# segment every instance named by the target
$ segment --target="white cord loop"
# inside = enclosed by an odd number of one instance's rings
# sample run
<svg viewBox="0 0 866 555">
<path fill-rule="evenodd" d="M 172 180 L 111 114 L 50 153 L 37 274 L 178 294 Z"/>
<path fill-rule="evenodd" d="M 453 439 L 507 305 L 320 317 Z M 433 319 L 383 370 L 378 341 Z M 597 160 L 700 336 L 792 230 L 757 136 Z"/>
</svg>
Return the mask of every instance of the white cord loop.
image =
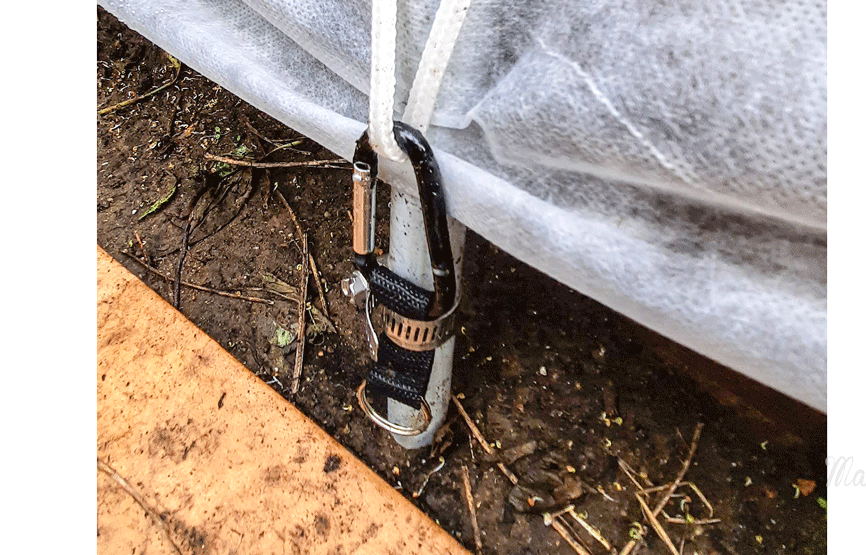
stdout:
<svg viewBox="0 0 866 555">
<path fill-rule="evenodd" d="M 397 144 L 393 134 L 394 97 L 396 89 L 396 46 L 397 0 L 372 0 L 371 75 L 370 100 L 368 120 L 370 142 L 376 153 L 396 162 L 403 162 L 407 158 Z M 424 133 L 429 126 L 443 76 L 470 4 L 472 0 L 442 0 L 437 12 L 411 88 L 403 121 Z"/>
<path fill-rule="evenodd" d="M 393 134 L 394 95 L 396 88 L 396 46 L 397 0 L 372 0 L 371 73 L 370 99 L 368 120 L 369 124 L 369 136 L 372 147 L 379 155 L 400 163 L 407 158 L 397 144 Z"/>
<path fill-rule="evenodd" d="M 404 122 L 424 133 L 429 126 L 442 80 L 470 5 L 471 0 L 442 0 L 437 12 L 415 76 L 403 117 Z"/>
</svg>

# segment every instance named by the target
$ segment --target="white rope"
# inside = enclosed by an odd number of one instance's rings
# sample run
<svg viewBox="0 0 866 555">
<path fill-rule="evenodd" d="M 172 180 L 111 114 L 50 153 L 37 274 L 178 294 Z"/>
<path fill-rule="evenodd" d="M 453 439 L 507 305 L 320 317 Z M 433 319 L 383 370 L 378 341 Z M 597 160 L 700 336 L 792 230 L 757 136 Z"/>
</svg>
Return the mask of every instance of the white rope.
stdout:
<svg viewBox="0 0 866 555">
<path fill-rule="evenodd" d="M 403 115 L 403 121 L 422 132 L 426 132 L 431 120 L 438 92 L 457 39 L 472 0 L 442 0 L 435 17 L 409 96 L 406 109 Z"/>
<path fill-rule="evenodd" d="M 398 162 L 405 161 L 405 155 L 396 143 L 393 134 L 394 95 L 396 88 L 396 46 L 397 0 L 372 0 L 371 80 L 368 122 L 371 145 L 379 155 Z M 442 79 L 470 4 L 472 0 L 442 0 L 437 12 L 412 86 L 403 120 L 423 133 L 428 128 Z"/>
<path fill-rule="evenodd" d="M 370 100 L 368 120 L 370 141 L 373 148 L 379 155 L 395 161 L 403 161 L 406 157 L 395 141 L 393 131 L 394 96 L 396 88 L 396 46 L 397 0 L 372 0 L 371 73 Z"/>
</svg>

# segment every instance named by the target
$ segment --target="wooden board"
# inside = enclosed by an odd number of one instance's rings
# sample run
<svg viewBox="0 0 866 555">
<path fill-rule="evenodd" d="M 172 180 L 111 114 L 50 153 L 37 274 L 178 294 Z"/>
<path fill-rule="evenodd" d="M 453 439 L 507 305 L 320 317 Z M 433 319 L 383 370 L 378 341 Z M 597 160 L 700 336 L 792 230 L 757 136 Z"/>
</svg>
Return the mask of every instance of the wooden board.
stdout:
<svg viewBox="0 0 866 555">
<path fill-rule="evenodd" d="M 279 395 L 251 373 L 220 346 L 103 251 L 97 247 L 97 459 L 112 468 L 168 525 L 163 529 L 109 473 L 98 470 L 98 550 L 100 554 L 142 553 L 251 554 L 464 554 L 468 553 L 450 536 Z"/>
</svg>

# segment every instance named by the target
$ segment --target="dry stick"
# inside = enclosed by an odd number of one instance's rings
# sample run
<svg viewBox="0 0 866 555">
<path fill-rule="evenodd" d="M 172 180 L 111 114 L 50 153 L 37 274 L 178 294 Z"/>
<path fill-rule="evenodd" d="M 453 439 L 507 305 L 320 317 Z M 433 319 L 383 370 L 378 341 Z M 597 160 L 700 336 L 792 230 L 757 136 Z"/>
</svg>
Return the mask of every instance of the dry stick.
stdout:
<svg viewBox="0 0 866 555">
<path fill-rule="evenodd" d="M 203 210 L 199 218 L 195 218 L 195 208 L 202 197 L 205 189 L 202 189 L 201 193 L 196 195 L 191 205 L 190 213 L 184 226 L 180 256 L 177 267 L 174 294 L 174 307 L 180 309 L 180 298 L 182 271 L 184 263 L 190 247 L 190 236 L 205 219 L 213 207 L 221 203 L 225 198 L 229 191 L 233 188 L 234 184 L 230 183 L 225 189 L 219 199 L 212 202 Z M 248 194 L 242 201 L 243 204 L 249 196 Z M 223 226 L 213 233 L 220 231 L 226 226 Z M 238 213 L 244 208 L 242 203 Z M 221 185 L 225 178 L 224 177 L 220 182 Z M 250 192 L 252 189 L 252 182 L 250 185 Z M 235 219 L 233 218 L 227 223 L 230 223 Z"/>
<path fill-rule="evenodd" d="M 493 449 L 483 436 L 456 396 L 452 394 L 451 398 L 466 423 L 472 434 L 479 443 L 484 451 L 490 455 L 493 455 Z M 554 517 L 551 521 L 551 525 L 569 544 L 579 555 L 591 555 L 586 549 L 579 544 L 575 542 L 570 533 L 563 524 Z M 516 475 L 508 469 L 506 465 L 500 461 L 497 466 L 513 485 L 517 485 L 519 480 Z M 476 542 L 479 550 L 480 550 L 480 543 Z M 465 474 L 464 481 L 469 478 Z"/>
<path fill-rule="evenodd" d="M 98 115 L 104 115 L 137 102 L 158 93 L 175 83 L 177 80 L 181 71 L 181 65 L 179 61 L 172 56 L 169 56 L 172 66 L 176 69 L 174 77 L 166 83 L 156 88 L 149 92 L 100 110 L 98 110 Z"/>
<path fill-rule="evenodd" d="M 690 465 L 697 448 L 698 441 L 704 424 L 699 422 L 695 428 L 688 456 L 674 483 L 672 483 L 666 495 L 658 502 L 653 510 L 653 515 L 657 516 L 668 502 L 675 491 L 680 485 Z"/>
<path fill-rule="evenodd" d="M 302 371 L 305 341 L 306 343 L 305 328 L 306 303 L 308 275 L 309 271 L 307 235 L 305 233 L 302 237 L 303 251 L 303 259 L 299 297 L 301 301 L 299 309 L 297 336 L 298 339 L 293 377 L 291 388 L 291 393 L 295 395 L 298 391 Z"/>
<path fill-rule="evenodd" d="M 296 146 L 303 142 L 304 139 L 296 139 L 284 144 L 276 146 L 271 150 L 264 154 L 259 161 L 263 160 L 276 152 L 286 149 L 307 155 L 310 155 L 311 153 L 304 151 L 297 150 L 291 147 Z"/>
<path fill-rule="evenodd" d="M 517 476 L 506 467 L 504 463 L 498 461 L 497 465 L 500 470 L 513 485 L 518 485 L 518 480 Z"/>
<path fill-rule="evenodd" d="M 644 500 L 641 497 L 639 493 L 634 493 L 637 499 L 645 516 L 648 520 L 653 528 L 666 545 L 673 555 L 680 555 L 677 549 L 673 544 L 670 538 L 658 520 Z"/>
<path fill-rule="evenodd" d="M 641 488 L 640 493 L 646 495 L 669 489 L 670 487 L 670 483 L 659 486 L 652 487 L 646 488 Z"/>
<path fill-rule="evenodd" d="M 452 394 L 451 398 L 455 404 L 461 416 L 462 416 L 474 438 L 478 441 L 484 451 L 490 455 L 493 455 L 493 449 L 483 436 L 458 399 Z M 513 485 L 518 485 L 518 479 L 516 475 L 508 469 L 506 465 L 501 461 L 496 464 L 500 470 Z"/>
<path fill-rule="evenodd" d="M 452 394 L 451 399 L 455 404 L 459 412 L 465 421 L 475 439 L 479 442 L 484 451 L 489 455 L 493 455 L 493 449 L 485 439 L 460 402 L 455 395 Z"/>
<path fill-rule="evenodd" d="M 675 481 L 671 484 L 667 493 L 650 513 L 656 518 L 670 499 L 674 492 L 679 486 L 691 463 L 693 457 L 696 450 L 698 441 L 704 424 L 699 422 L 696 426 L 694 431 L 689 453 L 687 458 L 682 468 Z M 629 555 L 636 545 L 636 540 L 631 540 L 620 553 L 620 555 Z M 643 506 L 643 501 L 639 500 Z"/>
<path fill-rule="evenodd" d="M 176 273 L 176 277 L 174 281 L 174 290 L 173 303 L 175 308 L 180 309 L 180 298 L 182 271 L 183 267 L 189 248 L 189 238 L 192 227 L 191 223 L 188 219 L 184 226 L 180 256 L 177 266 Z"/>
<path fill-rule="evenodd" d="M 312 271 L 316 287 L 325 317 L 330 321 L 330 316 L 323 288 L 321 284 L 319 274 L 315 260 L 311 253 L 308 255 L 310 267 Z M 298 219 L 295 213 L 280 191 L 275 191 L 278 197 L 289 214 L 295 228 L 296 232 L 299 237 L 304 235 Z"/>
<path fill-rule="evenodd" d="M 646 477 L 641 475 L 622 458 L 618 458 L 618 462 L 619 466 L 640 491 L 646 493 L 645 487 L 652 487 L 653 485 L 651 481 Z M 638 483 L 637 478 L 639 475 L 645 482 L 646 486 L 642 486 Z"/>
<path fill-rule="evenodd" d="M 205 286 L 182 281 L 180 285 L 193 289 L 239 300 L 264 304 L 273 305 L 274 301 L 267 299 L 242 295 L 238 293 L 233 293 L 215 289 Z M 120 251 L 122 252 L 140 264 L 147 270 L 173 284 L 175 280 L 153 268 L 137 257 L 125 251 Z"/>
<path fill-rule="evenodd" d="M 713 507 L 704 495 L 693 482 L 686 482 L 687 485 L 692 488 L 692 489 L 696 494 L 702 502 L 709 510 L 709 514 L 708 518 L 712 518 L 714 513 L 714 509 Z"/>
<path fill-rule="evenodd" d="M 566 511 L 595 539 L 604 546 L 607 551 L 610 551 L 611 545 L 598 530 L 574 511 L 574 505 L 569 505 Z"/>
<path fill-rule="evenodd" d="M 349 162 L 341 159 L 322 160 L 299 162 L 254 162 L 247 160 L 243 160 L 206 153 L 205 159 L 221 162 L 226 164 L 252 168 L 279 168 L 302 167 L 329 167 L 339 169 L 351 169 L 350 167 L 344 166 L 331 166 L 331 164 L 345 164 Z"/>
<path fill-rule="evenodd" d="M 309 258 L 310 268 L 312 272 L 314 283 L 315 283 L 319 298 L 323 311 L 324 316 L 330 321 L 330 316 L 324 291 L 320 278 L 316 263 L 312 253 L 310 253 Z"/>
<path fill-rule="evenodd" d="M 273 140 L 266 137 L 253 126 L 246 117 L 243 117 L 244 123 L 247 127 L 255 136 L 264 141 L 276 147 L 284 146 Z M 288 139 L 277 139 L 281 141 L 299 142 L 307 139 L 305 137 L 298 137 L 300 138 Z"/>
<path fill-rule="evenodd" d="M 722 520 L 718 518 L 712 518 L 688 521 L 684 519 L 677 517 L 666 517 L 666 521 L 673 524 L 685 524 L 702 525 L 706 525 L 720 523 Z"/>
<path fill-rule="evenodd" d="M 254 186 L 251 178 L 249 187 L 237 201 L 238 208 L 234 213 L 227 221 L 212 232 L 190 242 L 190 246 L 193 246 L 221 232 L 233 223 L 241 213 L 252 194 L 255 187 Z M 215 205 L 222 203 L 232 186 L 228 187 L 223 195 Z M 204 215 L 208 214 L 206 211 Z"/>
<path fill-rule="evenodd" d="M 476 512 L 473 495 L 472 494 L 469 473 L 467 467 L 461 464 L 461 468 L 465 495 L 467 504 L 469 508 L 475 543 L 477 553 L 480 553 L 482 549 L 481 535 Z"/>
<path fill-rule="evenodd" d="M 564 515 L 559 515 L 555 520 L 559 522 L 575 541 L 581 545 L 585 549 L 591 553 L 590 547 L 578 534 L 575 528 L 572 527 L 569 522 Z"/>
<path fill-rule="evenodd" d="M 568 544 L 580 555 L 591 555 L 591 553 L 573 539 L 571 535 L 562 523 L 558 519 L 553 519 L 550 524 Z"/>
<path fill-rule="evenodd" d="M 174 281 L 174 292 L 173 303 L 176 309 L 180 309 L 180 289 L 182 281 L 182 269 L 189 247 L 189 239 L 193 228 L 198 224 L 197 220 L 193 226 L 195 209 L 203 196 L 207 190 L 207 186 L 199 189 L 194 195 L 190 202 L 189 207 L 188 214 L 186 214 L 182 238 L 182 245 L 180 249 L 180 255 L 176 271 L 176 278 Z M 204 212 L 201 217 L 203 219 L 205 215 Z"/>
<path fill-rule="evenodd" d="M 244 123 L 253 134 L 262 140 L 272 145 L 277 146 L 277 143 L 266 137 L 254 127 L 252 125 L 246 117 L 245 115 L 243 118 Z"/>
<path fill-rule="evenodd" d="M 174 548 L 177 553 L 182 555 L 182 552 L 172 538 L 168 525 L 146 502 L 140 494 L 121 476 L 111 467 L 97 458 L 97 465 L 98 469 L 106 473 L 112 479 L 137 502 L 165 533 L 167 538 Z"/>
<path fill-rule="evenodd" d="M 234 222 L 245 206 L 252 193 L 253 189 L 252 184 L 249 189 L 238 201 L 239 207 L 237 210 L 226 222 L 210 233 L 198 238 L 194 239 L 190 236 L 189 248 L 221 232 Z M 211 210 L 211 207 L 221 203 L 228 191 L 228 188 L 218 202 L 210 204 L 203 212 L 201 219 L 203 220 Z M 181 247 L 158 254 L 159 257 L 166 257 L 181 251 Z M 168 222 L 180 229 L 184 229 L 170 220 Z M 193 229 L 190 234 L 194 233 L 196 229 Z M 202 192 L 206 192 L 206 187 Z M 233 176 L 233 173 L 227 177 Z"/>
<path fill-rule="evenodd" d="M 150 263 L 150 261 L 141 239 L 137 231 L 134 231 L 134 234 L 143 256 L 145 262 L 148 266 Z"/>
<path fill-rule="evenodd" d="M 294 225 L 297 236 L 300 237 L 304 235 L 298 219 L 295 213 L 282 194 L 278 189 L 276 193 L 281 202 L 286 209 Z"/>
<path fill-rule="evenodd" d="M 553 525 L 554 529 L 579 553 L 588 552 L 588 548 L 571 527 L 564 518 L 565 513 L 571 513 L 574 517 L 574 505 L 569 505 L 558 511 L 551 513 L 543 513 L 543 517 L 545 526 L 549 526 Z"/>
</svg>

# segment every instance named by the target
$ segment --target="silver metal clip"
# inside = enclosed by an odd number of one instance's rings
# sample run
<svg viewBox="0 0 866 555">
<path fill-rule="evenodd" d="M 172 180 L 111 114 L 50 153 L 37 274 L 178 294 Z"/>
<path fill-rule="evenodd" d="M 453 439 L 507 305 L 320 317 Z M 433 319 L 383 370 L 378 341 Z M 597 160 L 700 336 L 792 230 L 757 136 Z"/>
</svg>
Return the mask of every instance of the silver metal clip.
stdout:
<svg viewBox="0 0 866 555">
<path fill-rule="evenodd" d="M 364 276 L 361 272 L 356 270 L 349 277 L 342 280 L 341 287 L 343 292 L 353 303 L 358 308 L 364 311 L 365 315 L 365 319 L 363 325 L 368 345 L 369 352 L 373 360 L 377 360 L 379 342 L 371 321 L 372 303 L 372 295 L 369 284 Z"/>
</svg>

